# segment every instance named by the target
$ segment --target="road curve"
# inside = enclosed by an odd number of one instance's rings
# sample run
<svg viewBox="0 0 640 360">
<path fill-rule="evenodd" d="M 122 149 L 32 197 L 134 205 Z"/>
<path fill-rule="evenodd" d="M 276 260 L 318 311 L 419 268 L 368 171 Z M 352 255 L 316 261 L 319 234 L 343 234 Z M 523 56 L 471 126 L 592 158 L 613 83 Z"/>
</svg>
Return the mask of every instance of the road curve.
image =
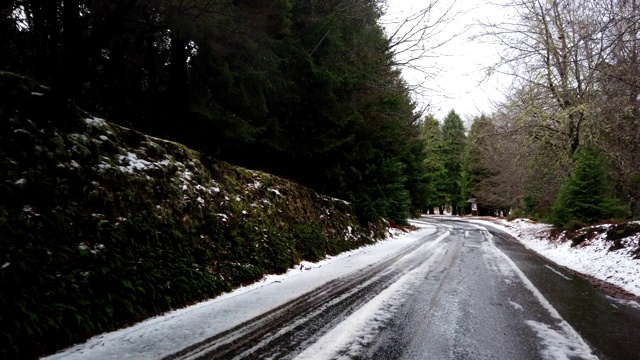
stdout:
<svg viewBox="0 0 640 360">
<path fill-rule="evenodd" d="M 640 330 L 640 311 L 602 292 L 569 271 L 547 261 L 526 249 L 516 240 L 497 229 L 464 221 L 424 217 L 417 221 L 437 227 L 437 231 L 366 269 L 346 275 L 289 302 L 265 314 L 165 358 L 170 359 L 332 359 L 597 359 L 627 359 L 636 358 L 640 348 L 635 336 Z"/>
</svg>

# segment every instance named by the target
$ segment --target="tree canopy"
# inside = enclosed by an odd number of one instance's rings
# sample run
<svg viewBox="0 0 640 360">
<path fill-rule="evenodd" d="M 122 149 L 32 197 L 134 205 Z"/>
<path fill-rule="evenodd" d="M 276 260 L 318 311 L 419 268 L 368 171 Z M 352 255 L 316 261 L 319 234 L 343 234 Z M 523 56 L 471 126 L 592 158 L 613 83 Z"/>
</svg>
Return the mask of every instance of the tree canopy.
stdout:
<svg viewBox="0 0 640 360">
<path fill-rule="evenodd" d="M 181 142 L 206 154 L 237 164 L 278 174 L 329 195 L 355 202 L 363 222 L 384 216 L 401 222 L 424 205 L 427 177 L 417 113 L 408 88 L 393 59 L 393 47 L 378 21 L 382 13 L 381 3 L 375 0 L 347 1 L 278 0 L 274 1 L 168 0 L 66 1 L 17 0 L 0 4 L 0 68 L 32 77 L 88 111 L 139 131 Z"/>
</svg>

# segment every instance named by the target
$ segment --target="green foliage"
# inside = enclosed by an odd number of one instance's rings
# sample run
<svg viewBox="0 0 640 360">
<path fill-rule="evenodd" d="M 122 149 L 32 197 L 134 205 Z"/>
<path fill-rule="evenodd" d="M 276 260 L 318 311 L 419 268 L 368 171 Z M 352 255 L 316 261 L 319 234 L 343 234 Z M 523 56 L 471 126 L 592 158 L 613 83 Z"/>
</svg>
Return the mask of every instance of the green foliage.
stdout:
<svg viewBox="0 0 640 360">
<path fill-rule="evenodd" d="M 352 205 L 322 196 L 310 190 L 271 175 L 230 166 L 175 143 L 158 139 L 90 117 L 58 99 L 48 90 L 24 78 L 0 72 L 0 113 L 6 121 L 0 122 L 0 172 L 6 177 L 0 189 L 0 287 L 13 290 L 0 292 L 0 358 L 34 358 L 84 340 L 88 337 L 211 297 L 240 285 L 255 281 L 265 274 L 283 272 L 302 260 L 315 260 L 369 243 L 382 236 L 380 222 L 360 226 Z"/>
<path fill-rule="evenodd" d="M 611 196 L 611 185 L 609 181 L 608 163 L 599 150 L 591 147 L 580 147 L 574 156 L 574 165 L 571 175 L 564 183 L 553 205 L 550 220 L 555 226 L 569 226 L 570 222 L 593 223 L 619 214 L 621 207 L 617 200 Z"/>
<path fill-rule="evenodd" d="M 423 125 L 419 124 L 413 128 L 417 141 L 413 141 L 407 152 L 403 155 L 402 163 L 406 164 L 404 173 L 406 178 L 404 187 L 410 199 L 410 208 L 412 217 L 418 215 L 429 205 L 430 189 L 430 172 L 425 161 L 427 154 L 426 148 L 421 133 Z"/>
<path fill-rule="evenodd" d="M 524 208 L 524 213 L 529 216 L 535 215 L 538 214 L 537 209 L 537 201 L 534 196 L 529 195 L 525 195 L 522 197 L 522 201 Z"/>
<path fill-rule="evenodd" d="M 428 164 L 410 92 L 394 62 L 384 30 L 380 25 L 381 2 L 367 0 L 345 5 L 344 1 L 187 1 L 163 0 L 143 2 L 77 1 L 78 9 L 60 0 L 30 3 L 30 11 L 16 11 L 22 2 L 12 2 L 0 15 L 0 62 L 4 68 L 31 76 L 54 88 L 52 92 L 15 75 L 3 78 L 0 170 L 8 177 L 0 186 L 0 253 L 10 257 L 1 286 L 24 284 L 24 291 L 0 297 L 10 313 L 1 322 L 19 319 L 21 328 L 0 346 L 5 352 L 30 348 L 33 352 L 48 351 L 98 332 L 216 294 L 270 272 L 284 271 L 301 258 L 315 259 L 369 242 L 371 230 L 378 235 L 381 217 L 401 223 L 426 204 L 442 204 L 446 191 L 432 174 L 445 170 L 444 163 Z M 256 176 L 230 167 L 214 158 L 275 173 L 327 195 L 352 202 L 326 201 L 320 195 L 261 174 L 259 181 L 272 183 L 249 189 L 242 187 Z M 78 121 L 78 111 L 64 96 L 93 113 L 135 130 Z M 138 131 L 181 142 L 188 146 L 148 138 Z M 273 212 L 262 218 L 250 209 L 260 205 Z M 39 298 L 50 300 L 53 309 L 42 310 Z M 139 170 L 137 158 L 155 164 Z M 272 190 L 277 190 L 291 201 L 285 204 Z M 99 287 L 94 279 L 110 285 L 113 290 Z M 46 327 L 34 316 L 41 311 Z M 185 179 L 187 172 L 199 178 Z"/>
<path fill-rule="evenodd" d="M 6 11 L 0 17 L 0 26 L 8 28 L 6 49 L 20 58 L 19 62 L 1 55 L 0 62 L 21 73 L 36 76 L 50 86 L 52 77 L 76 76 L 75 100 L 90 112 L 143 132 L 182 143 L 205 154 L 236 164 L 279 174 L 325 194 L 361 203 L 363 224 L 382 216 L 405 222 L 407 214 L 420 208 L 425 201 L 427 171 L 419 159 L 423 157 L 417 134 L 416 117 L 409 90 L 390 60 L 392 55 L 384 30 L 378 22 L 383 5 L 376 1 L 359 1 L 347 6 L 341 1 L 245 1 L 235 2 L 196 0 L 185 1 L 166 0 L 118 3 L 79 1 L 83 20 L 73 24 L 81 40 L 74 58 L 92 67 L 76 69 L 70 74 L 60 74 L 60 51 L 64 46 L 68 17 L 59 15 L 68 8 L 59 0 L 40 4 L 30 12 Z M 394 167 L 401 162 L 403 169 L 398 179 L 385 176 L 389 169 L 374 169 L 372 165 Z M 23 26 L 16 26 L 18 12 L 30 17 Z M 106 17 L 113 26 L 100 29 Z M 378 186 L 395 191 L 391 193 L 374 190 Z M 374 178 L 381 173 L 387 183 Z M 40 29 L 39 24 L 52 24 Z M 43 58 L 31 54 L 44 54 Z"/>
<path fill-rule="evenodd" d="M 400 223 L 405 223 L 410 214 L 411 204 L 409 193 L 404 187 L 405 178 L 404 173 L 404 165 L 398 161 L 382 160 L 382 162 L 374 166 L 372 172 L 368 174 L 371 178 L 357 185 L 356 189 L 357 193 L 361 198 L 356 204 L 356 208 L 360 218 L 369 220 L 383 217 L 388 218 Z"/>
<path fill-rule="evenodd" d="M 382 235 L 381 216 L 402 224 L 411 213 L 440 197 L 441 187 L 430 178 L 433 168 L 423 160 L 425 152 L 408 88 L 391 64 L 387 38 L 378 22 L 381 10 L 377 1 L 361 1 L 345 7 L 343 1 L 225 1 L 77 2 L 79 9 L 60 1 L 30 2 L 30 11 L 15 11 L 21 2 L 13 2 L 0 16 L 1 67 L 32 76 L 53 87 L 53 92 L 25 78 L 2 73 L 0 84 L 0 173 L 6 176 L 0 187 L 0 264 L 0 287 L 17 291 L 0 293 L 0 330 L 0 350 L 0 358 L 33 358 L 96 334 L 218 294 L 272 272 L 282 272 L 303 259 L 314 260 L 371 242 Z M 349 205 L 268 175 L 239 169 L 215 160 L 211 156 L 286 176 L 319 192 L 352 201 Z M 132 129 L 181 142 L 188 146 L 146 137 L 142 133 L 98 121 L 69 104 L 75 103 Z"/>
<path fill-rule="evenodd" d="M 288 77 L 304 81 L 282 82 L 273 91 L 268 116 L 273 120 L 272 127 L 261 135 L 268 140 L 254 143 L 241 163 L 249 161 L 250 166 L 265 168 L 293 179 L 320 192 L 354 202 L 362 224 L 384 217 L 404 223 L 408 215 L 419 206 L 418 197 L 423 196 L 424 170 L 420 165 L 421 150 L 418 139 L 418 128 L 413 122 L 413 109 L 408 90 L 397 70 L 390 69 L 384 34 L 377 22 L 377 10 L 374 2 L 361 2 L 345 8 L 331 1 L 321 4 L 303 1 L 292 6 L 294 21 L 290 38 L 283 39 L 277 48 Z"/>
<path fill-rule="evenodd" d="M 588 226 L 589 224 L 577 219 L 571 219 L 565 223 L 563 227 L 568 231 L 571 232 L 575 232 L 583 228 Z"/>
</svg>

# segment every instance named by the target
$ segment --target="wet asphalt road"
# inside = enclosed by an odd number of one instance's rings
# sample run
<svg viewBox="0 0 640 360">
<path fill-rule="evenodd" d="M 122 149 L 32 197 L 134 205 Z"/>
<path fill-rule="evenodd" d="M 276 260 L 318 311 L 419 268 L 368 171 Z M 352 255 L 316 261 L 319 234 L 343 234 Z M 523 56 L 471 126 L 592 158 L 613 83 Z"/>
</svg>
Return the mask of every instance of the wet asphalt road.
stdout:
<svg viewBox="0 0 640 360">
<path fill-rule="evenodd" d="M 640 359 L 640 310 L 604 293 L 585 280 L 527 250 L 516 240 L 494 228 L 475 225 L 466 221 L 423 217 L 420 221 L 437 227 L 437 231 L 369 269 L 344 276 L 271 312 L 167 358 L 172 359 L 230 359 L 234 358 L 265 359 L 293 359 L 341 323 L 350 321 L 349 316 L 412 270 L 422 268 L 429 261 L 429 268 L 389 319 L 385 320 L 367 341 L 361 343 L 358 352 L 340 351 L 341 358 L 366 359 Z"/>
<path fill-rule="evenodd" d="M 573 273 L 550 262 L 527 249 L 513 238 L 495 228 L 485 227 L 491 232 L 494 245 L 514 263 L 548 303 L 544 306 L 518 276 L 514 276 L 510 269 L 490 262 L 504 260 L 497 257 L 487 256 L 486 239 L 482 231 L 474 230 L 465 221 L 425 220 L 430 223 L 449 224 L 455 229 L 444 246 L 449 246 L 452 253 L 450 261 L 443 261 L 441 268 L 430 275 L 384 331 L 375 344 L 362 358 L 381 359 L 557 359 L 564 355 L 572 359 L 589 358 L 587 354 L 570 351 L 573 340 L 570 335 L 565 349 L 561 344 L 549 344 L 554 334 L 536 331 L 529 323 L 543 324 L 563 335 L 563 329 L 557 316 L 553 316 L 548 309 L 549 304 L 587 345 L 595 357 L 602 359 L 640 359 L 640 310 L 627 304 L 622 303 Z"/>
<path fill-rule="evenodd" d="M 529 318 L 542 319 L 549 322 L 553 319 L 538 305 L 525 288 L 516 288 L 516 280 L 512 274 L 502 274 L 495 257 L 488 258 L 482 244 L 487 240 L 477 228 L 455 223 L 450 236 L 440 245 L 448 249 L 445 256 L 432 271 L 386 329 L 382 331 L 377 342 L 362 358 L 389 359 L 536 359 L 539 352 L 536 336 L 523 320 Z"/>
</svg>

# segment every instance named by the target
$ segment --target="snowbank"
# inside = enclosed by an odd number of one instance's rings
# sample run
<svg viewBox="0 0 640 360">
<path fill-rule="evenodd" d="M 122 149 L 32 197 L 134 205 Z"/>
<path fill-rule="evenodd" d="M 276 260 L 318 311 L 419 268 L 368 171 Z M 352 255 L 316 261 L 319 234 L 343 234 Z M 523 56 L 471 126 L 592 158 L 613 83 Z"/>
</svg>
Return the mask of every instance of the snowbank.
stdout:
<svg viewBox="0 0 640 360">
<path fill-rule="evenodd" d="M 560 265 L 595 278 L 618 286 L 636 296 L 640 296 L 640 260 L 633 258 L 633 252 L 637 247 L 640 237 L 640 233 L 621 240 L 622 249 L 614 250 L 609 250 L 613 242 L 606 240 L 606 233 L 597 234 L 593 239 L 586 240 L 573 248 L 571 241 L 562 237 L 558 240 L 551 239 L 550 232 L 550 225 L 537 223 L 524 219 L 517 219 L 513 221 L 509 221 L 502 219 L 492 219 L 492 221 L 480 220 L 471 220 L 475 222 L 489 224 L 501 228 L 516 238 L 528 248 L 538 253 L 548 259 Z M 604 228 L 609 226 L 604 224 Z"/>
</svg>

